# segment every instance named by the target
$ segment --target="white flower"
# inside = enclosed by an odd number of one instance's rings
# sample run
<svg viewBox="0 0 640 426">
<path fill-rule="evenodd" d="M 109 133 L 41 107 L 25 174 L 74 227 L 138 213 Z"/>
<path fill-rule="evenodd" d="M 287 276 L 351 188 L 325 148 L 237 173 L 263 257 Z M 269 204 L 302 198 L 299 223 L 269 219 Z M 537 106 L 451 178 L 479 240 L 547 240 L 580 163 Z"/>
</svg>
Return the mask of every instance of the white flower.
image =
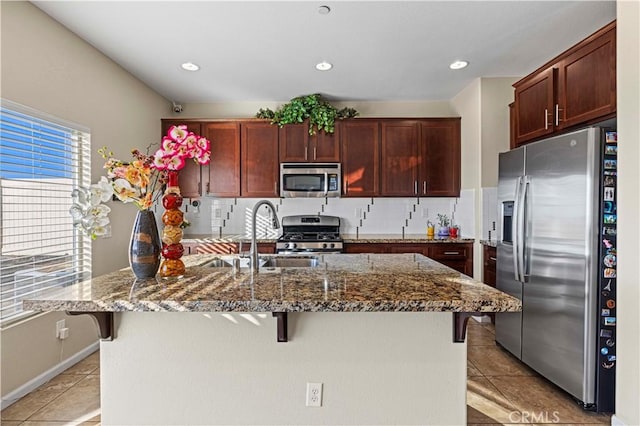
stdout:
<svg viewBox="0 0 640 426">
<path fill-rule="evenodd" d="M 109 207 L 103 204 L 99 204 L 99 205 L 92 207 L 90 214 L 94 216 L 97 217 L 107 217 L 111 210 Z"/>
<path fill-rule="evenodd" d="M 115 194 L 122 202 L 126 203 L 134 201 L 135 197 L 139 196 L 139 195 L 129 182 L 125 179 L 120 178 L 114 181 L 113 187 Z"/>
<path fill-rule="evenodd" d="M 113 187 L 106 177 L 102 176 L 100 180 L 95 184 L 91 185 L 91 205 L 96 206 L 102 202 L 106 202 L 110 200 L 113 194 Z"/>
</svg>

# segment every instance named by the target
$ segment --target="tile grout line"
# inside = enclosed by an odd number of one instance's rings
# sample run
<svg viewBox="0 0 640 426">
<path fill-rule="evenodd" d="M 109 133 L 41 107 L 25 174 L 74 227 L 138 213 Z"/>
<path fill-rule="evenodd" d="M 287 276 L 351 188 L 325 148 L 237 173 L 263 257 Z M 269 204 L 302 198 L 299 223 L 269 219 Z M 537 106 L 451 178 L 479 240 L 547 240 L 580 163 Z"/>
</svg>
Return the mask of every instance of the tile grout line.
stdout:
<svg viewBox="0 0 640 426">
<path fill-rule="evenodd" d="M 87 378 L 91 373 L 87 374 L 67 374 L 73 376 L 84 376 L 80 380 L 72 385 L 58 395 L 51 401 L 41 407 L 24 420 L 22 422 L 30 421 L 35 422 L 40 422 L 37 420 L 29 420 L 34 416 L 56 401 L 66 393 L 79 384 L 83 380 Z M 47 420 L 43 422 L 68 422 L 68 420 L 61 420 L 57 419 L 55 420 Z M 59 376 L 64 374 L 64 372 L 59 375 Z"/>
</svg>

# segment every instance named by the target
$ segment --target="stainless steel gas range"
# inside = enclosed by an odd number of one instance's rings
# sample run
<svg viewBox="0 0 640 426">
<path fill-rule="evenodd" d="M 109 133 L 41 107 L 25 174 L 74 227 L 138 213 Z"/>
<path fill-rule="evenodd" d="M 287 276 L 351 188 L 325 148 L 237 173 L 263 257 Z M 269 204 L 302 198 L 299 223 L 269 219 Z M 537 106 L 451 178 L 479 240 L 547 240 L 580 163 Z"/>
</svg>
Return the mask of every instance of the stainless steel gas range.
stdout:
<svg viewBox="0 0 640 426">
<path fill-rule="evenodd" d="M 343 241 L 339 234 L 340 226 L 340 218 L 335 216 L 315 215 L 295 215 L 282 217 L 283 235 L 277 240 L 276 247 L 276 253 L 281 254 L 296 254 L 339 253 L 343 251 Z"/>
</svg>

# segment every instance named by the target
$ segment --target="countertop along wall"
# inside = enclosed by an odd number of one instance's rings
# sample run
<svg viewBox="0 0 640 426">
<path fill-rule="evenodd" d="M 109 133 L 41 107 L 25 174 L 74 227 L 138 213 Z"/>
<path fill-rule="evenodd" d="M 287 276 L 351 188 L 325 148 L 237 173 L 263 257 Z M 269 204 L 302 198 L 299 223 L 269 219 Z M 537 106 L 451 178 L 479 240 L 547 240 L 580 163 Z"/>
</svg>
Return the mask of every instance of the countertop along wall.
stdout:
<svg viewBox="0 0 640 426">
<path fill-rule="evenodd" d="M 169 113 L 170 103 L 94 48 L 28 2 L 4 2 L 0 3 L 1 19 L 1 68 L 2 97 L 65 120 L 77 123 L 90 128 L 92 147 L 92 181 L 96 181 L 103 172 L 103 159 L 97 154 L 97 148 L 106 145 L 120 157 L 128 158 L 132 147 L 143 149 L 150 143 L 158 141 L 159 118 Z M 29 390 L 38 385 L 37 380 L 46 380 L 46 374 L 55 375 L 64 363 L 77 354 L 81 356 L 97 347 L 97 331 L 90 317 L 69 317 L 59 312 L 42 314 L 3 328 L 0 332 L 2 342 L 1 389 L 2 398 L 13 392 L 13 397 L 19 397 L 20 390 Z M 113 234 L 112 238 L 96 240 L 93 244 L 93 275 L 99 275 L 128 265 L 127 250 L 131 227 L 136 211 L 134 206 L 110 202 Z M 55 338 L 55 321 L 65 318 L 70 329 L 70 337 L 63 342 Z M 24 384 L 34 379 L 31 384 L 21 388 Z M 3 400 L 3 407 L 9 402 Z"/>
</svg>

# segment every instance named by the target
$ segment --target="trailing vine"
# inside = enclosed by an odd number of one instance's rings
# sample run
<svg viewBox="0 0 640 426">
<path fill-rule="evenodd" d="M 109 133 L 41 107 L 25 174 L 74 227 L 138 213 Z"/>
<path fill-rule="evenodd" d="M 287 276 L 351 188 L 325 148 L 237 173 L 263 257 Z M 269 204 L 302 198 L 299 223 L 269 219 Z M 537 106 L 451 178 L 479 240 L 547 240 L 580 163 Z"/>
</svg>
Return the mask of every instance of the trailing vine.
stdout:
<svg viewBox="0 0 640 426">
<path fill-rule="evenodd" d="M 268 108 L 264 109 L 261 108 L 256 115 L 256 118 L 270 119 L 272 124 L 276 124 L 281 127 L 287 124 L 292 124 L 303 123 L 307 118 L 309 121 L 309 134 L 313 135 L 318 131 L 323 131 L 327 133 L 333 133 L 335 129 L 335 120 L 355 117 L 359 114 L 354 108 L 344 108 L 339 110 L 329 103 L 319 94 L 313 94 L 298 97 L 291 99 L 290 102 L 283 105 L 275 111 Z"/>
</svg>

